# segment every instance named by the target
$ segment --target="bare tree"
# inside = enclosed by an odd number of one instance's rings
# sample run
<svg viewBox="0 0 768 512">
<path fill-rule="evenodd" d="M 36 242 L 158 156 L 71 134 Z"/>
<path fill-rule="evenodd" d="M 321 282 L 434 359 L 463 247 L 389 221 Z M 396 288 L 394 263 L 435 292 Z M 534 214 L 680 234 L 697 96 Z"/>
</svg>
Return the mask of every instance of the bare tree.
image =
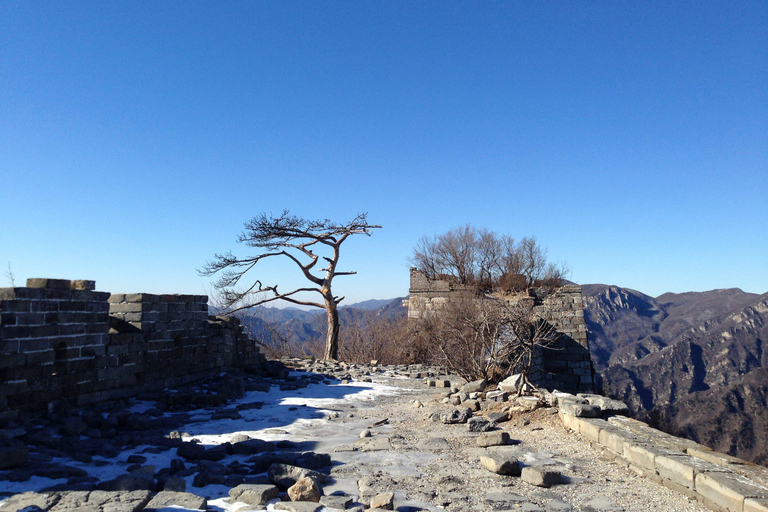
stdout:
<svg viewBox="0 0 768 512">
<path fill-rule="evenodd" d="M 263 251 L 257 255 L 239 258 L 229 252 L 215 255 L 199 272 L 203 276 L 221 275 L 213 285 L 222 295 L 222 303 L 231 312 L 244 310 L 277 300 L 281 300 L 300 305 L 325 308 L 327 320 L 327 332 L 324 359 L 338 359 L 339 320 L 337 307 L 344 297 L 333 296 L 332 281 L 336 276 L 353 274 L 357 272 L 337 270 L 341 244 L 351 236 L 358 234 L 371 235 L 371 230 L 382 226 L 369 224 L 365 213 L 359 214 L 351 221 L 345 224 L 337 224 L 327 220 L 310 221 L 290 214 L 288 210 L 284 210 L 281 216 L 275 217 L 262 213 L 245 223 L 245 231 L 238 236 L 238 242 Z M 259 279 L 239 288 L 243 276 L 264 259 L 278 256 L 287 258 L 295 263 L 311 285 L 286 292 L 278 291 L 278 285 L 265 286 Z M 315 251 L 323 248 L 331 254 L 321 258 L 328 263 L 324 268 L 315 269 L 322 256 Z M 322 298 L 322 302 L 302 298 L 305 292 L 318 293 Z M 312 272 L 323 272 L 321 277 Z"/>
<path fill-rule="evenodd" d="M 423 329 L 432 335 L 433 354 L 434 362 L 450 369 L 469 381 L 483 378 L 491 380 L 499 373 L 503 346 L 499 343 L 505 324 L 503 301 L 478 299 L 470 296 L 452 297 L 438 310 L 422 319 L 430 325 Z"/>
<path fill-rule="evenodd" d="M 12 270 L 10 262 L 8 262 L 8 270 L 3 274 L 10 284 L 11 287 L 15 287 L 15 275 Z"/>
<path fill-rule="evenodd" d="M 483 291 L 496 289 L 519 292 L 547 281 L 551 283 L 559 283 L 566 278 L 569 272 L 565 265 L 557 265 L 547 261 L 547 249 L 543 247 L 532 237 L 525 237 L 518 242 L 506 235 L 500 235 L 483 228 L 476 228 L 468 224 L 433 237 L 421 237 L 410 260 L 411 264 L 431 279 L 450 277 L 457 285 L 474 286 Z"/>
<path fill-rule="evenodd" d="M 556 328 L 551 305 L 547 304 L 534 306 L 534 300 L 523 300 L 512 303 L 508 302 L 506 307 L 504 328 L 505 332 L 500 340 L 500 360 L 503 368 L 502 375 L 506 376 L 513 373 L 519 374 L 523 377 L 518 382 L 517 394 L 521 395 L 523 388 L 527 385 L 536 388 L 529 379 L 530 374 L 537 357 L 543 349 L 552 349 L 562 335 Z"/>
</svg>

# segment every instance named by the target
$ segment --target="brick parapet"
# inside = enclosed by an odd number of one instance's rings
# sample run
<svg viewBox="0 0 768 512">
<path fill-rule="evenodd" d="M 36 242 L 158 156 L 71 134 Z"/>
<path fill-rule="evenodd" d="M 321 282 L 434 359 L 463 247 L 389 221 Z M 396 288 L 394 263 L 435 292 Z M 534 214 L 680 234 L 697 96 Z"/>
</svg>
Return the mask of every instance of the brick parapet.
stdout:
<svg viewBox="0 0 768 512">
<path fill-rule="evenodd" d="M 22 413 L 43 411 L 57 404 L 85 403 L 132 395 L 177 379 L 190 380 L 217 370 L 261 363 L 263 359 L 256 344 L 246 336 L 239 322 L 220 318 L 208 318 L 207 296 L 171 294 L 113 294 L 95 291 L 95 281 L 53 279 L 29 279 L 26 287 L 0 288 L 0 425 Z"/>
<path fill-rule="evenodd" d="M 768 469 L 712 450 L 693 441 L 676 437 L 654 429 L 639 421 L 621 416 L 609 416 L 605 418 L 590 418 L 578 417 L 567 413 L 561 408 L 559 416 L 565 426 L 603 448 L 612 458 L 635 472 L 671 489 L 698 500 L 712 510 L 732 512 L 764 512 L 768 507 Z"/>
</svg>

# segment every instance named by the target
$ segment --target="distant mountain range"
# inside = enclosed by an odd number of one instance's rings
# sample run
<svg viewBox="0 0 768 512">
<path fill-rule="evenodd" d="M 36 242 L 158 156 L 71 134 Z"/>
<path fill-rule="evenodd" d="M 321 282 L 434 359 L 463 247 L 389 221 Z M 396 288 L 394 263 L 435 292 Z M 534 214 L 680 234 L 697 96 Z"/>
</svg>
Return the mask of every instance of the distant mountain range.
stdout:
<svg viewBox="0 0 768 512">
<path fill-rule="evenodd" d="M 736 289 L 727 289 L 676 294 L 667 293 L 654 298 L 634 290 L 603 284 L 583 285 L 584 308 L 597 384 L 605 394 L 625 401 L 635 416 L 673 434 L 692 439 L 717 450 L 768 466 L 768 344 L 768 294 L 755 294 Z M 292 308 L 262 308 L 254 321 L 277 329 L 293 343 L 303 343 L 322 336 L 325 321 L 324 310 L 304 311 Z M 388 300 L 373 300 L 340 308 L 341 323 L 372 316 L 403 317 L 408 314 L 402 298 Z"/>
<path fill-rule="evenodd" d="M 306 310 L 290 307 L 285 308 L 264 307 L 256 309 L 253 314 L 245 319 L 252 331 L 268 338 L 271 332 L 275 330 L 291 343 L 300 345 L 325 336 L 326 318 L 324 309 L 316 308 Z M 405 317 L 407 313 L 407 307 L 402 304 L 406 297 L 391 299 L 374 299 L 339 307 L 339 319 L 342 326 L 356 320 L 374 316 L 390 318 Z"/>
<path fill-rule="evenodd" d="M 720 451 L 768 466 L 768 351 L 764 345 L 768 338 L 768 294 L 759 295 L 731 289 L 679 294 L 669 293 L 653 298 L 633 290 L 611 285 L 583 285 L 585 315 L 594 363 L 605 394 L 625 401 L 636 416 L 668 432 L 695 440 Z"/>
</svg>

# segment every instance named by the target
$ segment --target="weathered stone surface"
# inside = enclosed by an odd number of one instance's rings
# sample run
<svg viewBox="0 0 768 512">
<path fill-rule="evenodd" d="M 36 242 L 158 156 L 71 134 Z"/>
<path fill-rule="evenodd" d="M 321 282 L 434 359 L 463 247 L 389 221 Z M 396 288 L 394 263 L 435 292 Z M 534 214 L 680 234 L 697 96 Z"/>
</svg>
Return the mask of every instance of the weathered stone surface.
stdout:
<svg viewBox="0 0 768 512">
<path fill-rule="evenodd" d="M 273 506 L 274 510 L 282 510 L 292 512 L 316 512 L 320 510 L 323 506 L 318 503 L 310 502 L 278 502 Z"/>
<path fill-rule="evenodd" d="M 421 439 L 416 445 L 417 449 L 422 450 L 434 451 L 439 450 L 448 450 L 452 448 L 445 438 L 436 437 L 432 438 Z"/>
<path fill-rule="evenodd" d="M 171 476 L 164 482 L 163 486 L 163 490 L 167 491 L 180 492 L 186 492 L 186 481 L 182 478 L 175 476 Z"/>
<path fill-rule="evenodd" d="M 379 493 L 371 500 L 369 508 L 371 509 L 394 510 L 394 492 L 386 492 L 384 493 Z"/>
<path fill-rule="evenodd" d="M 391 450 L 391 445 L 387 437 L 376 436 L 378 437 L 363 438 L 356 441 L 352 444 L 353 447 L 363 452 L 380 451 Z"/>
<path fill-rule="evenodd" d="M 115 479 L 103 482 L 99 484 L 98 489 L 104 491 L 129 491 L 146 490 L 151 491 L 155 490 L 154 470 L 154 466 L 146 466 L 127 474 L 119 476 Z"/>
<path fill-rule="evenodd" d="M 174 506 L 177 507 L 182 507 L 186 509 L 203 510 L 207 508 L 207 499 L 191 493 L 182 492 L 162 491 L 152 498 L 145 508 L 145 512 L 153 512 L 158 509 Z"/>
<path fill-rule="evenodd" d="M 599 407 L 594 405 L 578 403 L 573 401 L 560 401 L 559 407 L 562 412 L 577 417 L 581 417 L 596 418 L 602 416 L 602 412 Z"/>
<path fill-rule="evenodd" d="M 37 510 L 50 510 L 59 500 L 61 496 L 57 493 L 43 493 L 27 492 L 22 494 L 18 494 L 7 498 L 2 507 L 3 512 L 7 511 L 14 512 L 24 510 L 36 511 Z"/>
<path fill-rule="evenodd" d="M 28 461 L 28 450 L 26 446 L 8 446 L 0 447 L 0 470 L 6 469 L 22 465 Z"/>
<path fill-rule="evenodd" d="M 483 433 L 477 438 L 476 443 L 479 447 L 499 446 L 508 444 L 510 440 L 510 436 L 508 432 L 500 431 L 490 432 Z"/>
<path fill-rule="evenodd" d="M 331 465 L 331 458 L 329 454 L 325 454 L 312 452 L 304 452 L 298 457 L 292 465 L 298 466 L 303 468 L 317 470 Z"/>
<path fill-rule="evenodd" d="M 510 455 L 497 452 L 490 451 L 481 456 L 480 462 L 482 467 L 487 470 L 497 474 L 515 476 L 520 476 L 521 471 L 518 459 Z"/>
<path fill-rule="evenodd" d="M 279 487 L 286 489 L 292 486 L 299 480 L 306 477 L 312 478 L 320 484 L 328 482 L 327 475 L 311 470 L 285 464 L 273 463 L 268 470 L 268 477 L 271 482 Z"/>
<path fill-rule="evenodd" d="M 185 459 L 192 460 L 198 460 L 205 451 L 205 447 L 198 443 L 188 442 L 183 442 L 177 449 L 177 455 Z"/>
<path fill-rule="evenodd" d="M 750 498 L 768 498 L 768 489 L 757 485 L 745 478 L 731 473 L 716 473 L 698 473 L 695 478 L 695 487 L 697 492 L 713 503 L 728 510 L 743 510 L 745 499 Z"/>
<path fill-rule="evenodd" d="M 249 439 L 242 441 L 236 442 L 232 444 L 233 453 L 239 455 L 252 455 L 265 452 L 271 452 L 275 450 L 274 443 L 258 439 Z"/>
<path fill-rule="evenodd" d="M 60 494 L 60 499 L 50 512 L 81 512 L 98 511 L 121 512 L 136 512 L 143 509 L 150 500 L 151 492 L 142 490 L 141 491 L 121 492 L 96 491 L 88 492 L 64 492 Z"/>
<path fill-rule="evenodd" d="M 523 378 L 523 374 L 516 374 L 506 378 L 497 385 L 498 389 L 505 392 L 512 393 L 516 392 Z"/>
<path fill-rule="evenodd" d="M 698 458 L 680 454 L 660 454 L 655 456 L 654 462 L 656 470 L 661 478 L 670 480 L 689 489 L 694 489 L 695 485 L 695 475 L 702 472 L 723 471 L 726 469 Z"/>
<path fill-rule="evenodd" d="M 347 509 L 353 502 L 353 499 L 349 496 L 329 495 L 331 496 L 320 496 L 320 503 L 325 506 L 329 508 L 343 510 Z"/>
<path fill-rule="evenodd" d="M 484 501 L 493 508 L 497 510 L 506 509 L 516 509 L 520 504 L 528 501 L 527 499 L 514 493 L 502 491 L 496 491 L 485 494 Z"/>
<path fill-rule="evenodd" d="M 541 406 L 541 401 L 538 397 L 530 396 L 523 396 L 516 398 L 515 402 L 518 406 L 523 408 L 523 410 L 530 411 L 534 410 Z"/>
<path fill-rule="evenodd" d="M 494 424 L 484 418 L 480 417 L 470 417 L 467 422 L 468 430 L 471 432 L 486 432 L 495 426 Z"/>
<path fill-rule="evenodd" d="M 509 415 L 505 412 L 490 412 L 486 414 L 486 416 L 490 422 L 499 423 L 505 422 L 509 420 Z"/>
<path fill-rule="evenodd" d="M 521 476 L 522 480 L 530 484 L 535 486 L 548 488 L 556 484 L 561 482 L 561 473 L 555 470 L 531 466 L 522 467 Z"/>
<path fill-rule="evenodd" d="M 316 481 L 308 476 L 299 480 L 287 490 L 288 495 L 292 501 L 302 501 L 319 502 L 322 492 Z"/>
<path fill-rule="evenodd" d="M 486 393 L 486 401 L 493 402 L 503 402 L 507 401 L 508 397 L 508 392 L 502 390 L 499 390 Z"/>
<path fill-rule="evenodd" d="M 599 407 L 603 414 L 622 415 L 628 415 L 629 411 L 628 407 L 624 402 L 597 395 L 591 395 L 585 398 L 589 404 Z"/>
<path fill-rule="evenodd" d="M 614 505 L 610 499 L 605 497 L 596 497 L 586 502 L 580 509 L 584 512 L 622 512 L 624 508 Z"/>
<path fill-rule="evenodd" d="M 546 512 L 571 512 L 574 510 L 572 505 L 566 502 L 559 500 L 555 499 L 547 503 L 545 507 Z"/>
<path fill-rule="evenodd" d="M 485 379 L 482 379 L 467 383 L 462 386 L 461 391 L 467 393 L 481 392 L 484 391 L 487 385 L 487 381 Z"/>
<path fill-rule="evenodd" d="M 440 419 L 443 423 L 448 424 L 459 424 L 466 423 L 472 415 L 472 410 L 466 407 L 460 407 L 444 411 L 440 413 Z"/>
<path fill-rule="evenodd" d="M 768 512 L 768 498 L 746 498 L 744 502 L 744 512 Z"/>
<path fill-rule="evenodd" d="M 275 485 L 251 484 L 241 484 L 229 490 L 229 496 L 233 502 L 241 502 L 253 505 L 263 505 L 273 499 L 278 497 L 280 491 Z"/>
</svg>

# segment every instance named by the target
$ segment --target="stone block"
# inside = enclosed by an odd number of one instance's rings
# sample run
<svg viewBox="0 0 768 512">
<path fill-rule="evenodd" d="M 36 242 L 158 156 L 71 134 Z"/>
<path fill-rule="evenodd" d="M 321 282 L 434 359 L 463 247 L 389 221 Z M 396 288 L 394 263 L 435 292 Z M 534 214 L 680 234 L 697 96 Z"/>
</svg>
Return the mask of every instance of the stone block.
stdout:
<svg viewBox="0 0 768 512">
<path fill-rule="evenodd" d="M 578 432 L 593 441 L 599 443 L 599 437 L 602 429 L 608 426 L 607 422 L 601 419 L 591 418 L 580 418 L 578 424 L 579 428 Z"/>
<path fill-rule="evenodd" d="M 632 439 L 634 437 L 631 433 L 619 428 L 613 426 L 609 424 L 600 431 L 598 443 L 619 456 L 623 456 L 625 442 Z"/>
<path fill-rule="evenodd" d="M 28 278 L 26 281 L 26 287 L 31 288 L 53 289 L 68 290 L 70 289 L 70 281 L 61 279 L 37 278 Z"/>
<path fill-rule="evenodd" d="M 70 283 L 70 289 L 75 290 L 95 291 L 95 281 L 87 280 L 71 280 Z"/>
<path fill-rule="evenodd" d="M 655 472 L 655 459 L 657 455 L 666 454 L 666 452 L 656 448 L 652 445 L 648 444 L 642 444 L 626 443 L 625 441 L 623 456 L 629 463 L 634 464 L 642 468 Z"/>
<path fill-rule="evenodd" d="M 768 498 L 746 498 L 744 501 L 744 507 L 743 512 L 768 512 Z"/>
<path fill-rule="evenodd" d="M 596 418 L 602 416 L 602 412 L 599 407 L 593 405 L 580 403 L 573 401 L 569 401 L 559 400 L 559 407 L 562 412 L 578 417 Z"/>
<path fill-rule="evenodd" d="M 493 432 L 489 432 L 483 433 L 479 435 L 476 441 L 477 446 L 482 447 L 499 446 L 503 446 L 509 444 L 511 438 L 508 432 L 500 431 L 495 431 Z"/>
<path fill-rule="evenodd" d="M 724 471 L 724 468 L 713 464 L 698 458 L 687 455 L 668 454 L 668 455 L 658 454 L 655 458 L 655 467 L 660 477 L 674 482 L 689 489 L 695 489 L 695 477 L 697 473 Z"/>
<path fill-rule="evenodd" d="M 9 354 L 19 353 L 20 349 L 20 341 L 17 339 L 12 339 L 8 340 L 4 339 L 0 339 L 0 354 L 4 355 Z M 2 367 L 1 363 L 0 367 Z"/>
<path fill-rule="evenodd" d="M 527 466 L 522 468 L 521 475 L 522 480 L 530 484 L 535 486 L 548 488 L 556 484 L 561 482 L 562 476 L 560 472 L 555 470 L 541 467 Z"/>
<path fill-rule="evenodd" d="M 487 470 L 497 474 L 515 476 L 520 476 L 521 471 L 518 459 L 516 457 L 506 454 L 489 450 L 486 454 L 482 455 L 480 461 L 482 467 Z"/>
<path fill-rule="evenodd" d="M 729 511 L 743 511 L 746 498 L 757 498 L 764 499 L 768 498 L 768 488 L 762 487 L 743 477 L 729 472 L 712 472 L 710 473 L 700 473 L 695 476 L 695 488 L 697 493 L 718 506 Z"/>
</svg>

